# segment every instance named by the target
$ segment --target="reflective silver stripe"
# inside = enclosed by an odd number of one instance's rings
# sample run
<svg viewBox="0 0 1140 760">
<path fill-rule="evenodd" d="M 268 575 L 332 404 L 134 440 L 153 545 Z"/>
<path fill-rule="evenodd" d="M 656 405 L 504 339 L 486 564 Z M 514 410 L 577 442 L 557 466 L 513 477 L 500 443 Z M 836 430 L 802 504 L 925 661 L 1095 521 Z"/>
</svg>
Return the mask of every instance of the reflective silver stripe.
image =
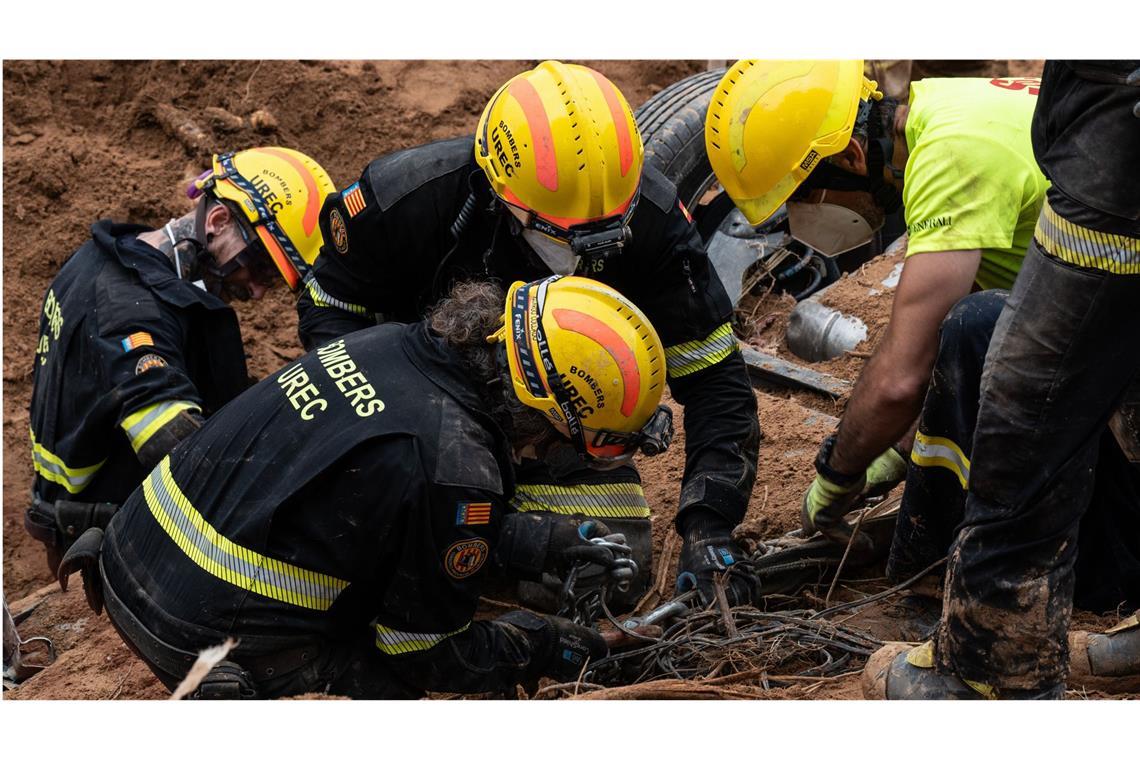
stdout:
<svg viewBox="0 0 1140 760">
<path fill-rule="evenodd" d="M 305 277 L 303 281 L 315 305 L 319 307 L 333 307 L 356 314 L 365 315 L 371 313 L 365 307 L 343 301 L 332 296 L 320 286 L 311 270 Z"/>
<path fill-rule="evenodd" d="M 951 471 L 957 476 L 964 490 L 968 487 L 970 468 L 970 462 L 958 445 L 951 440 L 946 438 L 925 435 L 920 431 L 916 431 L 914 443 L 911 454 L 911 459 L 915 464 L 925 467 L 942 467 Z"/>
<path fill-rule="evenodd" d="M 29 428 L 30 439 L 32 446 L 33 466 L 35 471 L 44 479 L 62 486 L 71 494 L 76 494 L 83 490 L 96 475 L 106 460 L 101 461 L 92 465 L 77 468 L 68 466 L 61 458 L 49 451 L 36 441 L 34 430 Z"/>
<path fill-rule="evenodd" d="M 87 486 L 97 473 L 102 464 L 94 466 L 94 470 L 82 475 L 70 475 L 67 468 L 48 460 L 41 451 L 33 449 L 34 468 L 45 478 L 65 487 L 71 493 L 77 493 Z"/>
<path fill-rule="evenodd" d="M 348 583 L 334 577 L 301 568 L 267 557 L 234 543 L 217 532 L 191 504 L 174 481 L 167 457 L 153 470 L 144 483 L 144 496 L 152 514 L 184 553 L 207 572 L 239 588 L 294 605 L 319 610 L 327 610 Z"/>
<path fill-rule="evenodd" d="M 174 401 L 159 402 L 145 409 L 145 413 L 140 419 L 135 419 L 136 414 L 129 415 L 123 422 L 127 434 L 133 447 L 136 452 L 160 429 L 183 410 L 192 410 L 200 412 L 201 408 L 197 404 L 180 400 Z M 164 417 L 152 430 L 148 430 L 149 426 Z"/>
<path fill-rule="evenodd" d="M 590 484 L 568 486 L 545 484 L 518 484 L 512 502 L 513 506 L 520 511 L 547 511 L 565 514 L 581 514 L 597 517 L 626 518 L 649 518 L 650 512 L 642 487 L 636 483 Z"/>
<path fill-rule="evenodd" d="M 403 654 L 428 650 L 450 637 L 469 629 L 470 623 L 457 630 L 446 633 L 420 633 L 399 631 L 379 624 L 375 624 L 376 636 L 376 646 L 383 652 L 390 655 Z"/>
<path fill-rule="evenodd" d="M 1062 260 L 1082 267 L 1098 269 L 1119 274 L 1140 274 L 1140 239 L 1124 235 L 1104 233 L 1075 224 L 1054 213 L 1047 200 L 1038 219 L 1034 236 L 1048 253 Z"/>
<path fill-rule="evenodd" d="M 668 372 L 671 377 L 678 377 L 690 374 L 714 365 L 726 358 L 738 349 L 738 343 L 732 332 L 731 323 L 724 323 L 703 340 L 692 341 L 665 348 Z"/>
</svg>

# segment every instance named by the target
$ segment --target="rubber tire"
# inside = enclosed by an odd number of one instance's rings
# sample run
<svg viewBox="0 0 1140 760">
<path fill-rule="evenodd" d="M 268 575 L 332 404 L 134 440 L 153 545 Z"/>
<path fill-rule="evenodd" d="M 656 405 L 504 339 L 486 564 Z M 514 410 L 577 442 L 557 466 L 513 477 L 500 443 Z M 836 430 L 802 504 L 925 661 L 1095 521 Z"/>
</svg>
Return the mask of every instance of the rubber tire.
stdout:
<svg viewBox="0 0 1140 760">
<path fill-rule="evenodd" d="M 669 86 L 654 95 L 637 110 L 635 117 L 643 140 L 646 163 L 658 169 L 677 186 L 679 196 L 688 208 L 695 209 L 713 174 L 707 155 L 704 138 L 704 121 L 712 96 L 726 69 L 722 68 L 692 75 Z"/>
</svg>

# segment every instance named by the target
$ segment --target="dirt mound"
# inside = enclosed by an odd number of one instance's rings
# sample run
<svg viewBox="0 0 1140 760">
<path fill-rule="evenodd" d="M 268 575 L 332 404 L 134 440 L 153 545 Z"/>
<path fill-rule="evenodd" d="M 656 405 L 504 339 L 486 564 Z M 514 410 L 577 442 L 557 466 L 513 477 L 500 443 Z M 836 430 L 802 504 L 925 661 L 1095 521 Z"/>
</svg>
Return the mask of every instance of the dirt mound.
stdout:
<svg viewBox="0 0 1140 760">
<path fill-rule="evenodd" d="M 390 151 L 471 132 L 485 102 L 505 80 L 536 61 L 208 62 L 8 62 L 4 62 L 4 389 L 3 589 L 16 614 L 37 604 L 20 626 L 21 636 L 50 636 L 60 653 L 57 663 L 4 697 L 14 699 L 153 699 L 166 697 L 166 691 L 114 632 L 106 617 L 91 614 L 75 576 L 69 592 L 53 591 L 41 548 L 21 526 L 31 480 L 27 414 L 39 308 L 44 291 L 66 257 L 87 239 L 89 224 L 104 217 L 158 226 L 190 209 L 182 188 L 207 165 L 211 152 L 274 143 L 302 149 L 320 160 L 340 188 L 352 182 L 370 159 Z M 741 531 L 748 537 L 771 538 L 799 526 L 799 499 L 814 473 L 811 464 L 820 440 L 832 429 L 842 404 L 801 392 L 757 391 L 763 440 L 756 487 Z M 251 372 L 261 377 L 300 355 L 292 297 L 280 289 L 258 304 L 237 304 Z M 865 319 L 872 334 L 854 353 L 815 368 L 854 379 L 889 315 L 890 296 L 867 298 L 894 265 L 878 259 L 834 286 L 823 301 Z M 654 514 L 654 545 L 659 555 L 672 529 L 685 459 L 683 433 L 665 456 L 640 463 L 645 490 Z M 666 85 L 704 68 L 702 63 L 669 61 L 593 62 L 619 86 L 634 107 Z M 756 345 L 793 360 L 782 341 L 791 299 L 772 297 L 754 305 L 765 324 L 752 339 Z M 858 679 L 745 694 L 754 697 L 858 698 Z M 670 588 L 676 554 L 665 559 Z M 1088 619 L 1090 627 L 1105 627 L 1114 621 Z M 680 433 L 684 410 L 673 405 Z"/>
</svg>

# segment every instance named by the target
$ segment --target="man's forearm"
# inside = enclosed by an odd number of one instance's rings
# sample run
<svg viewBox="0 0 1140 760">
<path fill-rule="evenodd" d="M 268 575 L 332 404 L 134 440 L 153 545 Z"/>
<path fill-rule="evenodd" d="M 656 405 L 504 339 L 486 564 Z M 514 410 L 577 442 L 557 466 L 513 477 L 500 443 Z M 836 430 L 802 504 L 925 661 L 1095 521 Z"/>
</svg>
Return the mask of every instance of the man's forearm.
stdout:
<svg viewBox="0 0 1140 760">
<path fill-rule="evenodd" d="M 929 372 L 919 376 L 910 371 L 903 373 L 893 367 L 885 352 L 879 351 L 874 355 L 858 381 L 839 426 L 838 437 L 830 458 L 830 466 L 841 473 L 852 474 L 864 471 L 876 457 L 908 434 L 920 414 Z"/>
</svg>

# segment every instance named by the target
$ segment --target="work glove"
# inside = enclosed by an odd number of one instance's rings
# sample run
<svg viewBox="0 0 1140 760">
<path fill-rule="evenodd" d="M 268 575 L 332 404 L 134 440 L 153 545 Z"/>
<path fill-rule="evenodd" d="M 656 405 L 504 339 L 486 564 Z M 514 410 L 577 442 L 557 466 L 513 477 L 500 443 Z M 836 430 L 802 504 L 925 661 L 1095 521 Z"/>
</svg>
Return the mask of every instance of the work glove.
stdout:
<svg viewBox="0 0 1140 760">
<path fill-rule="evenodd" d="M 595 565 L 608 573 L 611 581 L 618 584 L 629 583 L 636 577 L 637 567 L 631 558 L 632 550 L 625 542 L 624 535 L 612 533 L 606 525 L 597 519 L 543 512 L 510 513 L 504 520 L 496 553 L 496 561 L 502 569 L 518 577 L 531 580 L 541 580 L 543 571 L 563 578 L 575 564 Z"/>
<path fill-rule="evenodd" d="M 743 568 L 729 572 L 738 563 L 748 557 L 731 536 L 732 527 L 726 520 L 711 512 L 699 508 L 686 516 L 680 530 L 684 541 L 679 560 L 676 590 L 680 592 L 696 589 L 704 606 L 712 603 L 716 598 L 715 586 L 717 577 L 727 572 L 729 576 L 724 580 L 726 599 L 730 606 L 752 604 L 759 596 L 759 583 L 751 573 L 743 572 Z"/>
<path fill-rule="evenodd" d="M 509 624 L 523 630 L 534 644 L 534 655 L 529 669 L 531 678 L 546 676 L 562 682 L 577 681 L 587 662 L 596 662 L 608 655 L 608 648 L 601 634 L 594 629 L 576 624 L 564 618 L 537 614 L 523 610 L 514 610 L 498 618 L 497 622 Z"/>
<path fill-rule="evenodd" d="M 843 519 L 863 497 L 863 491 L 868 482 L 865 471 L 854 475 L 845 475 L 832 469 L 828 463 L 836 438 L 833 434 L 823 441 L 815 462 L 817 475 L 802 499 L 801 520 L 804 536 L 810 536 L 817 531 L 835 542 L 846 544 L 852 538 L 853 528 Z"/>
<path fill-rule="evenodd" d="M 905 480 L 908 467 L 906 458 L 897 448 L 892 446 L 872 462 L 868 467 L 865 474 L 865 484 L 861 495 L 868 498 L 885 495 L 897 485 Z"/>
</svg>

